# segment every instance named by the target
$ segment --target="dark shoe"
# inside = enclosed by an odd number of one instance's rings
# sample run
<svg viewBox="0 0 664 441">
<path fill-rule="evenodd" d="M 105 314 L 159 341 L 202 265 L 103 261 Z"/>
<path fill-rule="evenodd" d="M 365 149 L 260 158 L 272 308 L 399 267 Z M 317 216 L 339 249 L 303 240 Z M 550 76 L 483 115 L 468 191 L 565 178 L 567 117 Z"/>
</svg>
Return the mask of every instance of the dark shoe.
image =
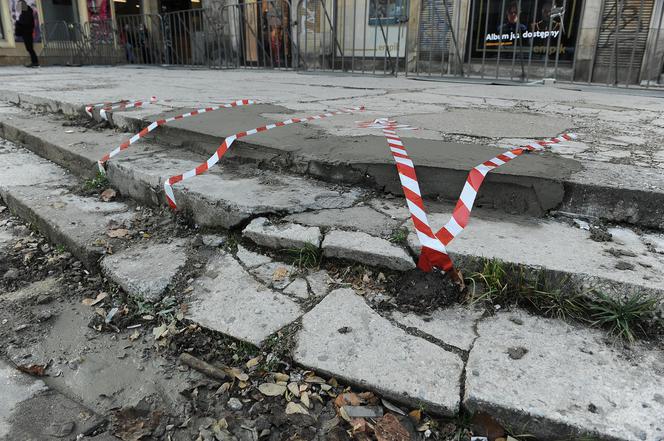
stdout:
<svg viewBox="0 0 664 441">
<path fill-rule="evenodd" d="M 32 64 L 28 64 L 24 67 L 31 68 L 35 68 L 39 67 L 39 64 L 31 63 Z"/>
</svg>

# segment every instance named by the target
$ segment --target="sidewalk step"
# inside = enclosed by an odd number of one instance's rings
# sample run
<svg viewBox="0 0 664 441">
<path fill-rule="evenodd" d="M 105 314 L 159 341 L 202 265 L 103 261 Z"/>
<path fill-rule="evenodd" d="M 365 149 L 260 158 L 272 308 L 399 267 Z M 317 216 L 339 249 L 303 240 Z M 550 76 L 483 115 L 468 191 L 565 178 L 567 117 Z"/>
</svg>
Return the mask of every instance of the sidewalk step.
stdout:
<svg viewBox="0 0 664 441">
<path fill-rule="evenodd" d="M 259 169 L 249 165 L 221 164 L 208 173 L 175 186 L 177 201 L 195 223 L 202 226 L 231 228 L 244 225 L 250 220 L 266 215 L 294 214 L 287 217 L 292 223 L 323 228 L 330 238 L 322 240 L 323 254 L 372 265 L 402 270 L 414 267 L 401 245 L 386 241 L 400 226 L 412 230 L 407 244 L 416 255 L 420 253 L 403 199 L 367 199 L 366 193 L 356 189 L 338 189 L 315 180 Z M 659 299 L 664 306 L 664 254 L 654 245 L 664 241 L 663 235 L 618 228 L 612 229 L 614 240 L 607 242 L 594 242 L 589 232 L 561 220 L 509 215 L 491 210 L 476 209 L 466 231 L 450 244 L 449 250 L 461 268 L 473 269 L 481 258 L 495 258 L 505 262 L 520 265 L 533 271 L 543 270 L 548 277 L 566 279 L 581 289 L 598 288 L 613 296 L 641 293 Z M 2 118 L 0 133 L 53 160 L 76 173 L 87 174 L 95 170 L 95 161 L 124 135 L 115 133 L 77 130 L 66 134 L 58 120 L 51 116 L 33 116 L 29 119 L 19 112 L 10 119 Z M 162 182 L 167 176 L 193 168 L 202 160 L 197 154 L 142 142 L 108 163 L 108 179 L 123 194 L 149 204 L 164 204 Z M 451 206 L 428 203 L 432 227 L 439 228 L 450 218 Z M 275 236 L 273 241 L 260 240 L 258 245 L 283 248 L 282 240 Z M 353 239 L 354 235 L 362 235 L 364 242 Z M 386 258 L 386 251 L 399 258 Z M 332 241 L 337 236 L 350 239 Z"/>
<path fill-rule="evenodd" d="M 188 318 L 208 328 L 257 344 L 279 336 L 273 332 L 291 325 L 294 333 L 294 360 L 305 367 L 371 389 L 400 402 L 425 405 L 428 409 L 444 414 L 455 414 L 462 406 L 494 415 L 508 428 L 528 422 L 527 431 L 543 440 L 554 440 L 559 434 L 582 435 L 629 441 L 662 437 L 660 420 L 664 399 L 658 391 L 664 387 L 661 373 L 664 365 L 661 353 L 636 344 L 628 354 L 621 348 L 612 348 L 601 333 L 527 315 L 519 311 L 499 312 L 494 318 L 462 311 L 435 312 L 428 316 L 386 312 L 387 318 L 375 311 L 352 289 L 332 290 L 323 272 L 304 272 L 239 247 L 236 257 L 220 251 L 209 260 L 201 277 L 193 281 Z M 56 238 L 55 243 L 73 244 L 75 255 L 95 254 L 95 240 L 105 236 L 109 222 L 132 217 L 127 207 L 108 211 L 96 199 L 76 196 L 69 191 L 79 180 L 55 164 L 3 142 L 0 160 L 9 165 L 0 177 L 0 194 L 11 210 L 30 220 L 38 218 L 37 228 Z M 396 219 L 403 218 L 403 207 L 387 201 L 371 202 Z M 52 210 L 60 210 L 69 221 L 78 223 L 73 229 Z M 304 290 L 289 290 L 290 285 L 304 281 Z M 515 346 L 523 356 L 509 358 Z M 336 210 L 332 218 L 338 222 L 343 216 Z M 264 229 L 280 235 L 282 230 Z M 552 386 L 560 393 L 548 394 Z M 607 383 L 606 378 L 621 379 Z"/>
<path fill-rule="evenodd" d="M 554 209 L 614 222 L 622 222 L 649 228 L 664 229 L 664 175 L 651 169 L 628 165 L 569 159 L 550 153 L 538 153 L 524 156 L 490 173 L 478 195 L 477 205 L 517 214 L 541 215 Z M 381 135 L 368 133 L 362 136 L 339 136 L 330 134 L 326 129 L 342 127 L 353 128 L 360 115 L 344 115 L 329 121 L 281 128 L 277 131 L 255 135 L 238 141 L 228 156 L 228 160 L 256 162 L 267 168 L 284 169 L 338 183 L 369 186 L 397 194 L 401 191 L 392 160 Z M 456 202 L 470 169 L 504 151 L 504 149 L 473 144 L 457 144 L 427 139 L 404 133 L 403 139 L 416 166 L 424 197 Z M 171 123 L 155 132 L 157 140 L 166 145 L 182 147 L 202 154 L 209 154 L 226 136 L 278 120 L 280 116 L 293 112 L 280 106 L 264 104 L 239 108 L 226 112 L 213 112 Z M 183 109 L 156 113 L 153 108 L 129 112 L 118 112 L 110 119 L 117 127 L 137 131 L 159 118 L 176 115 L 192 109 Z M 75 103 L 66 103 L 39 96 L 19 94 L 21 104 L 27 107 L 62 111 L 70 115 L 77 108 Z"/>
</svg>

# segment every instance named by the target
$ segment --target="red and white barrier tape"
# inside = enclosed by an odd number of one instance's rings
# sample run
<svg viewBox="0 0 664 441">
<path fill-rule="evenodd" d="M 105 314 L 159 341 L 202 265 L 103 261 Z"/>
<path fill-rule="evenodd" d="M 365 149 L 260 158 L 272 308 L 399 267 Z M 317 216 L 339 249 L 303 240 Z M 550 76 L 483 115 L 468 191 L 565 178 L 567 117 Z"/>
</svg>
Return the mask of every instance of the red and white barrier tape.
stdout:
<svg viewBox="0 0 664 441">
<path fill-rule="evenodd" d="M 473 168 L 468 175 L 459 199 L 453 211 L 452 216 L 445 226 L 436 233 L 436 237 L 446 246 L 465 229 L 468 223 L 473 206 L 478 192 L 486 176 L 489 172 L 514 159 L 521 155 L 527 151 L 533 151 L 542 150 L 547 146 L 571 140 L 576 138 L 576 134 L 564 134 L 546 141 L 534 141 L 523 147 L 515 148 L 499 155 Z"/>
<path fill-rule="evenodd" d="M 247 131 L 237 133 L 226 138 L 211 157 L 205 162 L 193 169 L 179 175 L 172 176 L 164 182 L 164 190 L 170 207 L 175 210 L 177 207 L 172 187 L 176 183 L 204 173 L 218 162 L 237 139 L 276 128 L 293 124 L 317 120 L 341 114 L 351 114 L 357 111 L 363 111 L 365 107 L 362 106 L 311 116 L 300 118 L 294 118 L 260 127 Z"/>
<path fill-rule="evenodd" d="M 155 121 L 134 135 L 128 140 L 124 142 L 118 147 L 109 153 L 105 155 L 102 159 L 98 161 L 98 165 L 100 173 L 105 173 L 105 168 L 104 164 L 109 160 L 139 140 L 158 127 L 166 124 L 170 122 L 222 109 L 255 104 L 256 102 L 252 100 L 238 100 L 233 102 L 226 104 L 204 108 L 194 110 L 190 112 L 172 117 Z"/>
<path fill-rule="evenodd" d="M 430 272 L 434 267 L 446 272 L 453 271 L 453 263 L 444 245 L 434 234 L 427 217 L 414 166 L 401 139 L 396 133 L 396 129 L 411 130 L 415 128 L 384 118 L 368 122 L 360 123 L 360 127 L 367 128 L 378 128 L 382 130 L 397 168 L 399 177 L 416 233 L 421 246 L 421 252 L 417 267 L 426 272 Z"/>
<path fill-rule="evenodd" d="M 114 111 L 119 109 L 124 110 L 132 108 L 141 107 L 147 103 L 153 103 L 157 102 L 157 98 L 153 96 L 148 100 L 137 100 L 133 101 L 125 100 L 121 101 L 118 103 L 103 103 L 93 104 L 85 106 L 85 110 L 88 115 L 92 118 L 94 109 L 101 107 L 99 112 L 102 119 L 108 120 L 108 115 L 106 114 L 110 111 Z"/>
</svg>

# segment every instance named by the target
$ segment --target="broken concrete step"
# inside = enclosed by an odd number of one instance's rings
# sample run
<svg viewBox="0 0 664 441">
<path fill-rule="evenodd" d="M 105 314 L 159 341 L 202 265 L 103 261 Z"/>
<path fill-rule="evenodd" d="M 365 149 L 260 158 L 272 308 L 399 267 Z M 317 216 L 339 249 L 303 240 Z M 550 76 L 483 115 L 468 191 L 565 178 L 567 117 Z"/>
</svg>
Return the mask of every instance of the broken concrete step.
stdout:
<svg viewBox="0 0 664 441">
<path fill-rule="evenodd" d="M 269 335 L 298 319 L 302 312 L 298 304 L 285 295 L 271 289 L 259 282 L 241 266 L 233 256 L 221 251 L 207 263 L 204 275 L 195 281 L 187 317 L 205 327 L 259 346 Z"/>
<path fill-rule="evenodd" d="M 467 361 L 464 406 L 472 412 L 484 411 L 495 417 L 506 427 L 514 427 L 543 441 L 578 438 L 582 436 L 603 439 L 636 441 L 664 439 L 664 357 L 663 352 L 636 344 L 628 349 L 609 340 L 602 331 L 576 327 L 557 320 L 545 319 L 517 311 L 500 313 L 481 321 L 477 327 L 478 336 Z"/>
<path fill-rule="evenodd" d="M 169 243 L 153 243 L 135 246 L 107 256 L 101 260 L 101 269 L 106 276 L 122 287 L 125 292 L 134 297 L 152 302 L 159 301 L 180 270 L 185 266 L 187 257 L 185 248 L 186 240 L 177 239 Z"/>
<path fill-rule="evenodd" d="M 664 254 L 658 253 L 649 245 L 651 237 L 623 227 L 608 229 L 614 238 L 608 242 L 596 242 L 590 239 L 590 232 L 564 222 L 552 219 L 525 218 L 506 215 L 494 216 L 471 217 L 469 226 L 447 247 L 459 268 L 476 268 L 478 258 L 498 259 L 506 264 L 516 264 L 536 271 L 540 270 L 564 286 L 585 290 L 592 288 L 602 291 L 609 295 L 643 294 L 660 300 L 660 304 L 664 307 Z M 429 214 L 429 220 L 434 230 L 440 228 L 450 219 L 451 209 L 447 212 Z M 419 254 L 420 245 L 411 222 L 407 221 L 404 225 L 410 230 L 408 245 L 414 253 Z"/>
<path fill-rule="evenodd" d="M 94 270 L 97 266 L 97 262 L 104 252 L 104 246 L 110 240 L 106 234 L 110 225 L 123 225 L 130 224 L 133 216 L 125 204 L 116 202 L 104 203 L 95 198 L 79 196 L 71 192 L 69 188 L 78 184 L 77 179 L 58 166 L 30 153 L 3 142 L 0 146 L 0 159 L 3 165 L 3 171 L 0 175 L 0 195 L 12 212 L 36 226 L 51 242 L 64 245 L 85 264 L 87 268 Z"/>
<path fill-rule="evenodd" d="M 457 354 L 445 350 L 423 339 L 409 335 L 380 316 L 369 307 L 360 296 L 349 289 L 340 289 L 332 292 L 322 301 L 302 318 L 302 329 L 299 333 L 293 357 L 296 362 L 312 369 L 349 382 L 376 390 L 388 397 L 407 402 L 415 406 L 423 405 L 429 410 L 449 415 L 457 413 L 459 409 L 460 383 L 464 363 Z"/>
<path fill-rule="evenodd" d="M 268 219 L 261 217 L 252 220 L 249 224 L 243 231 L 243 235 L 258 245 L 274 249 L 300 249 L 309 244 L 319 249 L 322 237 L 320 229 L 316 227 L 305 227 L 294 223 L 272 224 Z"/>
<path fill-rule="evenodd" d="M 327 257 L 340 258 L 362 263 L 373 266 L 384 267 L 400 271 L 404 271 L 416 268 L 415 264 L 411 256 L 402 248 L 384 239 L 372 236 L 366 233 L 349 231 L 333 230 L 326 234 L 322 245 L 323 255 Z"/>
<path fill-rule="evenodd" d="M 477 200 L 478 205 L 496 208 L 510 213 L 540 215 L 549 210 L 557 209 L 616 222 L 623 222 L 651 228 L 664 229 L 664 177 L 661 173 L 636 166 L 569 159 L 553 154 L 525 155 L 489 174 Z M 311 174 L 325 180 L 350 184 L 370 185 L 400 195 L 401 189 L 393 163 L 382 135 L 352 136 L 320 135 L 321 128 L 315 125 L 302 126 L 298 125 L 246 138 L 236 143 L 228 159 L 236 158 L 242 161 L 252 161 L 279 168 L 287 166 L 294 172 Z M 406 136 L 405 141 L 417 169 L 424 197 L 453 201 L 458 198 L 469 170 L 505 150 L 501 148 L 467 144 L 457 144 Z M 289 109 L 268 105 L 257 105 L 226 112 L 214 112 L 192 119 L 183 120 L 161 128 L 157 135 L 166 145 L 177 145 L 207 154 L 220 138 L 274 121 L 262 115 L 291 113 Z M 64 103 L 34 94 L 5 94 L 7 98 L 11 97 L 26 106 L 82 114 L 82 105 L 77 110 L 76 103 Z M 163 116 L 147 108 L 136 112 L 118 113 L 113 116 L 114 123 L 120 127 L 135 130 Z M 347 118 L 347 124 L 353 124 L 352 116 Z M 168 111 L 169 116 L 180 111 Z"/>
<path fill-rule="evenodd" d="M 227 166 L 223 162 L 206 174 L 173 186 L 180 211 L 191 214 L 194 222 L 201 226 L 231 228 L 259 215 L 281 213 L 287 214 L 319 209 L 351 207 L 363 193 L 359 190 L 342 190 L 315 180 L 257 169 L 252 166 Z M 9 139 L 24 142 L 26 147 L 83 176 L 94 174 L 97 160 L 118 145 L 125 136 L 103 132 L 75 130 L 64 130 L 60 122 L 52 117 L 18 114 L 9 119 L 1 119 L 2 135 Z M 108 179 L 122 194 L 150 204 L 164 204 L 163 181 L 169 177 L 195 168 L 208 157 L 177 149 L 167 149 L 147 143 L 139 143 L 108 163 Z"/>
</svg>

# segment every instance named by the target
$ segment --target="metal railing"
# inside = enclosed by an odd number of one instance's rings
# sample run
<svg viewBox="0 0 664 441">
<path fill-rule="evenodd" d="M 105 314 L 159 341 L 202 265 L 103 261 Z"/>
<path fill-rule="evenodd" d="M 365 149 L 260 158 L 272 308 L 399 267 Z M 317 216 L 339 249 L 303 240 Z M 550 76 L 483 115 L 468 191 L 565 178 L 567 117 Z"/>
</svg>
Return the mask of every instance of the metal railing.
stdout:
<svg viewBox="0 0 664 441">
<path fill-rule="evenodd" d="M 582 14 L 583 0 L 300 0 L 253 0 L 206 9 L 195 9 L 162 14 L 117 16 L 115 22 L 96 22 L 83 25 L 61 22 L 43 23 L 44 49 L 42 54 L 50 63 L 71 64 L 113 64 L 117 63 L 262 69 L 289 69 L 367 74 L 494 79 L 528 82 L 549 78 L 565 81 L 596 83 L 627 86 L 638 84 L 648 87 L 662 84 L 664 64 L 664 6 L 653 0 L 603 0 L 596 25 Z"/>
</svg>

